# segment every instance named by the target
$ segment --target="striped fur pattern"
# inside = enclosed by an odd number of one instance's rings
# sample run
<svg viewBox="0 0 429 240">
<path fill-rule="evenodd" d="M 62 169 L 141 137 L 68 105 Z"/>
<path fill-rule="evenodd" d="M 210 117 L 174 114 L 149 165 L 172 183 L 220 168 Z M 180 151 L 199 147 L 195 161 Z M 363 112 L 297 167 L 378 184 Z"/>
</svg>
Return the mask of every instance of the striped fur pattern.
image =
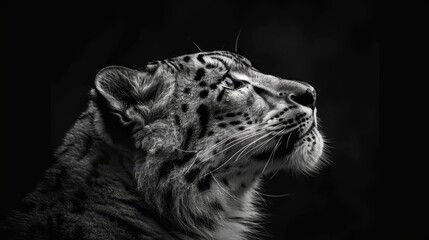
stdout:
<svg viewBox="0 0 429 240">
<path fill-rule="evenodd" d="M 308 173 L 314 172 L 322 165 L 323 139 L 317 128 L 314 89 L 308 84 L 264 74 L 253 67 L 249 60 L 237 54 L 223 51 L 197 53 L 151 63 L 139 70 L 116 66 L 104 68 L 96 76 L 94 89 L 90 90 L 90 99 L 87 110 L 79 117 L 54 155 L 58 161 L 46 173 L 45 180 L 23 200 L 22 206 L 3 222 L 2 232 L 13 239 L 234 239 L 259 238 L 258 226 L 261 216 L 255 204 L 257 192 L 263 175 L 282 169 Z"/>
</svg>

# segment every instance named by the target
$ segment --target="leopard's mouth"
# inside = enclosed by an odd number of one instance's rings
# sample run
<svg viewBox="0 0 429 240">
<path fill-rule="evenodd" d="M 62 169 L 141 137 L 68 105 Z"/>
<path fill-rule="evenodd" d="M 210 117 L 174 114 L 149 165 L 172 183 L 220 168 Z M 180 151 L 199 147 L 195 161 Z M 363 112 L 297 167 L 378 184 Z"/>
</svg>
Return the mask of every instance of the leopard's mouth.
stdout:
<svg viewBox="0 0 429 240">
<path fill-rule="evenodd" d="M 254 155 L 253 154 L 253 158 L 260 160 L 266 160 L 270 158 L 275 159 L 283 159 L 287 156 L 291 154 L 293 150 L 299 147 L 299 141 L 312 131 L 314 131 L 316 128 L 315 124 L 313 124 L 308 131 L 302 134 L 299 133 L 297 129 L 294 130 L 288 133 L 283 135 L 276 139 L 276 142 L 279 142 L 279 144 L 275 151 L 274 152 L 274 147 L 273 149 L 267 149 L 261 152 Z"/>
</svg>

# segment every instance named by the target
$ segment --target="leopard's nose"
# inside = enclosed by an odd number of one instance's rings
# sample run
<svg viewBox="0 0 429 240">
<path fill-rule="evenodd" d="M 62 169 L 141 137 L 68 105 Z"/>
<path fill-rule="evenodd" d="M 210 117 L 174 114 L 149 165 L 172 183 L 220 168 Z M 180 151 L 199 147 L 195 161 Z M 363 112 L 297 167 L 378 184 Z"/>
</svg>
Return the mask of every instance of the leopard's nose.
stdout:
<svg viewBox="0 0 429 240">
<path fill-rule="evenodd" d="M 289 94 L 289 99 L 297 104 L 307 107 L 311 108 L 313 110 L 315 109 L 316 103 L 316 93 L 315 89 L 311 86 L 307 84 L 306 85 L 306 89 L 302 91 L 296 91 Z"/>
</svg>

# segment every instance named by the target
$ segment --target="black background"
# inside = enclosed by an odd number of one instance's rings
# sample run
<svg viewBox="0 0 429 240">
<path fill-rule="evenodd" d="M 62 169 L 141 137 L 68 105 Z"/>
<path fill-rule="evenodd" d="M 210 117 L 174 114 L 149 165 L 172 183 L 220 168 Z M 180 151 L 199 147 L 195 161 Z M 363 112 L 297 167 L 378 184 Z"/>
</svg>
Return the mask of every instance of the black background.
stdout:
<svg viewBox="0 0 429 240">
<path fill-rule="evenodd" d="M 204 51 L 219 50 L 234 51 L 236 38 L 241 28 L 237 52 L 250 58 L 262 72 L 290 79 L 297 79 L 308 82 L 316 88 L 318 96 L 317 106 L 322 128 L 328 140 L 329 159 L 334 163 L 314 177 L 292 176 L 286 173 L 279 173 L 271 180 L 267 177 L 262 193 L 271 195 L 290 194 L 284 197 L 264 197 L 267 206 L 262 203 L 265 212 L 269 214 L 265 226 L 267 239 L 368 239 L 375 227 L 375 163 L 379 156 L 379 43 L 376 7 L 372 1 L 263 1 L 196 1 L 160 1 L 137 5 L 114 4 L 88 5 L 66 4 L 36 8 L 20 3 L 2 3 L 1 13 L 2 21 L 1 51 L 3 57 L 1 85 L 2 121 L 1 194 L 2 198 L 1 215 L 7 214 L 18 200 L 34 187 L 53 160 L 50 155 L 60 143 L 63 136 L 86 106 L 88 92 L 98 70 L 107 65 L 121 65 L 137 69 L 152 60 L 162 59 L 199 51 L 193 41 Z"/>
</svg>

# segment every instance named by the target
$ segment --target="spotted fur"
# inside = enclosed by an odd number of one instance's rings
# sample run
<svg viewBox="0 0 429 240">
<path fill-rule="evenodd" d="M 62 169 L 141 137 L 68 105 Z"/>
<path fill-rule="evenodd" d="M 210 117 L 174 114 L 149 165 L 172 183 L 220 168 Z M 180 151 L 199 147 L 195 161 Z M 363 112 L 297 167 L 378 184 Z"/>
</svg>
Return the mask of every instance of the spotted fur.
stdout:
<svg viewBox="0 0 429 240">
<path fill-rule="evenodd" d="M 313 172 L 320 167 L 323 144 L 323 139 L 317 128 L 315 103 L 316 97 L 314 89 L 306 83 L 266 75 L 256 70 L 246 58 L 231 52 L 216 51 L 198 53 L 150 63 L 140 70 L 136 70 L 115 66 L 104 68 L 96 75 L 95 88 L 91 90 L 88 108 L 76 121 L 55 154 L 57 161 L 46 173 L 45 180 L 23 200 L 22 206 L 3 222 L 2 232 L 12 239 L 230 239 L 249 239 L 258 235 L 260 214 L 255 204 L 255 195 L 264 174 L 280 169 L 287 169 L 307 173 Z"/>
</svg>

